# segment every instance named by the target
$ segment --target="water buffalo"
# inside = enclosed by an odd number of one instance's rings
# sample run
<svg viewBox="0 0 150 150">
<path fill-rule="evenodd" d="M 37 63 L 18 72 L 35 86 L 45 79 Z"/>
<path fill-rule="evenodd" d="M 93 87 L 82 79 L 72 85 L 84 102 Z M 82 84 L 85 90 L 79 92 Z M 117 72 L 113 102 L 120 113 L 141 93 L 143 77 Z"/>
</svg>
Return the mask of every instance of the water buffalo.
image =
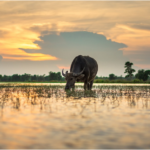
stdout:
<svg viewBox="0 0 150 150">
<path fill-rule="evenodd" d="M 70 72 L 69 74 L 67 70 L 65 74 L 62 69 L 62 74 L 65 78 L 67 82 L 65 88 L 66 90 L 72 88 L 74 89 L 76 80 L 78 82 L 84 82 L 84 89 L 87 90 L 85 89 L 91 90 L 92 88 L 93 82 L 98 70 L 98 65 L 95 59 L 92 58 L 88 56 L 84 56 L 80 55 L 76 57 L 75 57 L 71 65 Z"/>
</svg>

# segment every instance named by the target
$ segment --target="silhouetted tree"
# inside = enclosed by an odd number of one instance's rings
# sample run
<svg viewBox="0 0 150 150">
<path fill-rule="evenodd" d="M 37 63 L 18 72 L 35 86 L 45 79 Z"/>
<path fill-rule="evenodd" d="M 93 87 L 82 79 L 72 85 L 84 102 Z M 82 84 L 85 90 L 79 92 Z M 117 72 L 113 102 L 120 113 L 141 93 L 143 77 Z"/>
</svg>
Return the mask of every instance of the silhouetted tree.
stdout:
<svg viewBox="0 0 150 150">
<path fill-rule="evenodd" d="M 37 75 L 31 75 L 31 81 L 36 81 L 37 79 Z"/>
<path fill-rule="evenodd" d="M 144 81 L 148 80 L 148 79 L 150 76 L 150 70 L 146 70 L 145 72 L 145 76 Z"/>
<path fill-rule="evenodd" d="M 21 76 L 21 81 L 30 81 L 31 79 L 31 75 L 30 74 L 26 74 L 26 73 Z"/>
<path fill-rule="evenodd" d="M 61 73 L 59 72 L 56 73 L 51 71 L 49 73 L 49 80 L 61 80 L 62 78 Z"/>
<path fill-rule="evenodd" d="M 11 79 L 13 80 L 11 81 L 20 81 L 20 76 L 17 74 L 13 74 Z"/>
<path fill-rule="evenodd" d="M 137 71 L 139 72 L 134 76 L 137 78 L 141 80 L 145 81 L 149 78 L 150 74 L 150 70 L 146 70 L 146 71 L 142 69 Z"/>
<path fill-rule="evenodd" d="M 62 78 L 61 74 L 62 73 L 58 72 L 56 74 L 57 78 L 56 76 L 57 80 L 61 80 Z"/>
<path fill-rule="evenodd" d="M 2 75 L 0 75 L 0 82 L 2 79 Z"/>
<path fill-rule="evenodd" d="M 13 81 L 24 81 L 22 82 L 27 81 L 27 82 L 30 81 L 48 81 L 52 80 L 63 81 L 66 79 L 63 77 L 62 77 L 60 72 L 52 72 L 52 71 L 48 73 L 50 74 L 46 76 L 45 74 L 43 75 L 34 75 L 26 74 L 26 73 L 21 75 L 15 74 L 14 74 L 11 76 L 3 75 L 5 76 L 0 75 L 0 81 L 8 82 Z"/>
<path fill-rule="evenodd" d="M 37 77 L 39 82 L 40 81 L 45 81 L 45 74 L 43 75 L 38 75 Z"/>
<path fill-rule="evenodd" d="M 45 81 L 49 81 L 49 75 L 47 76 L 45 76 Z"/>
<path fill-rule="evenodd" d="M 109 80 L 113 80 L 117 78 L 116 77 L 114 74 L 109 74 Z"/>
<path fill-rule="evenodd" d="M 2 81 L 8 82 L 6 81 L 11 81 L 11 77 L 10 77 L 6 75 L 5 75 L 2 77 Z"/>
<path fill-rule="evenodd" d="M 125 63 L 125 68 L 126 68 L 124 73 L 126 73 L 128 74 L 124 77 L 129 78 L 131 79 L 133 75 L 133 73 L 136 71 L 133 69 L 132 68 L 133 63 L 132 63 L 128 61 L 128 62 Z"/>
</svg>

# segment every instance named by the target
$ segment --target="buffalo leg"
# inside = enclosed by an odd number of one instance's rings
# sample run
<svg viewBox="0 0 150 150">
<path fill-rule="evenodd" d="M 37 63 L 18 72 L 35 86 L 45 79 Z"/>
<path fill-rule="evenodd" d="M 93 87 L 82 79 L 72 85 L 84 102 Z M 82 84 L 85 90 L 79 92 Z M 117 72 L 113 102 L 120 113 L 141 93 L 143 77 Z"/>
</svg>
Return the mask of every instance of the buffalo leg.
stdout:
<svg viewBox="0 0 150 150">
<path fill-rule="evenodd" d="M 94 80 L 90 82 L 90 85 L 89 90 L 93 89 L 92 88 L 93 82 Z"/>
<path fill-rule="evenodd" d="M 89 82 L 88 85 L 88 90 L 92 89 L 91 88 L 91 82 Z"/>
<path fill-rule="evenodd" d="M 84 90 L 88 90 L 86 89 L 91 90 L 92 89 L 93 81 L 89 82 L 91 83 L 85 82 L 84 85 Z"/>
<path fill-rule="evenodd" d="M 85 91 L 88 87 L 88 82 L 84 82 L 84 89 Z"/>
</svg>

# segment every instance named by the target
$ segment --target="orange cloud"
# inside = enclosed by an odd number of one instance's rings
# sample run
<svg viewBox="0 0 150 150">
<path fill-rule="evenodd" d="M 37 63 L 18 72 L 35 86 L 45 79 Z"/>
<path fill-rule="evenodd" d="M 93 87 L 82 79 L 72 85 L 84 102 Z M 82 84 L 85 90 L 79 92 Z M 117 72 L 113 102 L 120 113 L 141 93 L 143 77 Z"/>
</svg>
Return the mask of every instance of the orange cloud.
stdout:
<svg viewBox="0 0 150 150">
<path fill-rule="evenodd" d="M 4 59 L 8 58 L 9 60 L 11 54 L 13 59 L 24 59 L 28 54 L 23 52 L 19 48 L 40 50 L 40 46 L 34 43 L 35 40 L 40 40 L 43 31 L 53 31 L 58 32 L 79 31 L 86 31 L 101 34 L 112 40 L 117 42 L 126 44 L 128 47 L 121 49 L 125 52 L 126 51 L 134 50 L 137 51 L 144 47 L 150 47 L 150 30 L 136 29 L 134 26 L 138 25 L 143 26 L 143 23 L 149 27 L 150 21 L 149 17 L 150 9 L 150 2 L 114 2 L 116 1 L 109 2 L 105 1 L 89 2 L 78 1 L 74 2 L 69 1 L 65 2 L 48 1 L 42 2 L 27 1 L 21 2 L 2 1 L 0 4 L 1 15 L 0 16 L 0 55 L 2 55 Z M 45 60 L 53 58 L 48 55 L 47 54 L 43 58 L 41 53 L 42 60 Z M 35 57 L 39 60 L 39 56 L 27 56 L 36 61 Z M 23 57 L 13 57 L 18 54 L 25 56 Z M 28 6 L 32 6 L 32 9 L 29 9 Z"/>
<path fill-rule="evenodd" d="M 136 64 L 134 65 L 142 69 L 150 69 L 150 64 Z"/>
<path fill-rule="evenodd" d="M 70 69 L 70 66 L 56 66 L 60 69 Z"/>
<path fill-rule="evenodd" d="M 28 53 L 20 49 L 20 48 L 25 49 L 30 49 L 39 50 L 41 49 L 38 44 L 33 43 L 35 42 L 33 41 L 38 40 L 40 41 L 41 39 L 39 38 L 40 34 L 36 32 L 30 31 L 26 29 L 21 28 L 17 26 L 13 26 L 8 29 L 6 28 L 3 30 L 7 31 L 7 34 L 1 38 L 0 39 L 0 45 L 1 43 L 0 51 L 0 55 L 2 55 L 4 61 L 5 60 L 23 60 L 38 61 L 51 60 L 55 60 L 59 59 L 55 57 L 47 54 L 37 53 Z"/>
<path fill-rule="evenodd" d="M 128 51 L 132 50 L 136 51 L 140 50 L 144 47 L 150 47 L 150 30 L 138 29 L 125 25 L 121 24 L 119 24 L 117 25 L 107 32 L 106 31 L 107 38 L 117 42 L 126 44 L 127 46 L 128 47 L 124 48 L 120 50 Z"/>
<path fill-rule="evenodd" d="M 38 61 L 53 60 L 55 60 L 59 59 L 50 55 L 48 55 L 37 53 L 33 53 L 35 54 L 29 54 L 31 55 L 17 57 L 13 56 L 3 56 L 3 59 L 10 60 L 23 60 Z"/>
</svg>

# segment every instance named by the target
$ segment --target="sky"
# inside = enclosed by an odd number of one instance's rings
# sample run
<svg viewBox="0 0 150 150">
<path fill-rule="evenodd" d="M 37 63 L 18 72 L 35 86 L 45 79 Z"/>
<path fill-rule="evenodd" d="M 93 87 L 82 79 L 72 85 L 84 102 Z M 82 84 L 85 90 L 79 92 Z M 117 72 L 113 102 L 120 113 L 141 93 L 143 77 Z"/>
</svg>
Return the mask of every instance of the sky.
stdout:
<svg viewBox="0 0 150 150">
<path fill-rule="evenodd" d="M 25 1 L 0 1 L 0 74 L 4 75 L 21 74 L 27 73 L 32 74 L 37 74 L 41 75 L 46 74 L 51 71 L 56 72 L 61 72 L 62 69 L 69 70 L 71 64 L 74 58 L 79 55 L 90 56 L 94 58 L 98 63 L 98 76 L 107 76 L 112 73 L 119 76 L 125 76 L 124 71 L 125 70 L 124 65 L 126 61 L 130 61 L 134 64 L 133 67 L 136 71 L 140 69 L 144 69 L 146 70 L 150 69 L 150 8 L 150 1 L 92 1 Z"/>
</svg>

